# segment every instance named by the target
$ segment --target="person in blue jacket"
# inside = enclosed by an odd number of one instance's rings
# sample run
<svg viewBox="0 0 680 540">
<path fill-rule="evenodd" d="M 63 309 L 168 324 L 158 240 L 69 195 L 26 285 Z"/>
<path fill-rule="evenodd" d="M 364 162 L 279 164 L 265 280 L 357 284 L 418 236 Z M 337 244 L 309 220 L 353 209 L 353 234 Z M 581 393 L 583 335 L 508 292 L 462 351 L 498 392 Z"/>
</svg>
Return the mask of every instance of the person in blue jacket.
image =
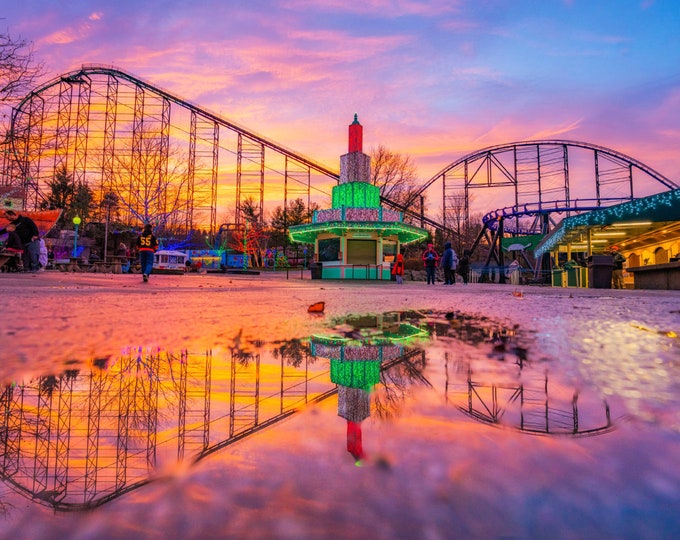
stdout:
<svg viewBox="0 0 680 540">
<path fill-rule="evenodd" d="M 423 260 L 427 278 L 427 284 L 435 285 L 435 274 L 439 259 L 439 255 L 437 253 L 434 249 L 433 244 L 428 244 L 428 248 L 423 254 L 422 258 Z"/>
<path fill-rule="evenodd" d="M 450 242 L 446 242 L 444 247 L 445 247 L 443 255 L 442 254 L 441 264 L 444 274 L 444 285 L 451 285 L 455 284 L 455 274 L 458 262 L 458 257 Z"/>
</svg>

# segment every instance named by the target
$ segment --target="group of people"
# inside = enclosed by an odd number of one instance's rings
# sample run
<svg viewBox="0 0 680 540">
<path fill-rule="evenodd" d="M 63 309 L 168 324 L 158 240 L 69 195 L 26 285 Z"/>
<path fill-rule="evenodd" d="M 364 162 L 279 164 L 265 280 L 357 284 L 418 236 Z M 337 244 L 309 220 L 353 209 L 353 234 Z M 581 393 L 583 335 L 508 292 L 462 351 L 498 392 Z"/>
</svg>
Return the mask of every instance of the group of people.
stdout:
<svg viewBox="0 0 680 540">
<path fill-rule="evenodd" d="M 27 216 L 22 215 L 14 210 L 8 209 L 4 211 L 4 216 L 9 222 L 5 227 L 0 229 L 0 236 L 7 235 L 3 248 L 4 252 L 16 256 L 20 262 L 15 269 L 33 272 L 42 271 L 48 264 L 48 253 L 46 245 L 35 222 Z M 143 281 L 148 282 L 153 266 L 155 252 L 158 248 L 158 242 L 153 232 L 152 224 L 146 224 L 141 234 L 136 241 L 136 245 L 139 255 Z M 129 250 L 125 244 L 121 243 L 116 254 L 121 257 L 129 257 Z M 124 272 L 129 268 L 129 264 L 123 266 Z"/>
<path fill-rule="evenodd" d="M 422 256 L 424 267 L 426 271 L 427 284 L 435 284 L 436 269 L 441 266 L 444 274 L 444 285 L 451 285 L 455 284 L 457 274 L 461 275 L 464 285 L 468 283 L 470 264 L 470 255 L 468 250 L 464 250 L 462 257 L 458 257 L 450 242 L 446 242 L 444 247 L 444 251 L 441 257 L 434 248 L 433 244 L 428 244 L 427 248 Z M 395 277 L 398 284 L 403 283 L 404 263 L 402 254 L 398 254 L 392 269 L 392 273 Z"/>
</svg>

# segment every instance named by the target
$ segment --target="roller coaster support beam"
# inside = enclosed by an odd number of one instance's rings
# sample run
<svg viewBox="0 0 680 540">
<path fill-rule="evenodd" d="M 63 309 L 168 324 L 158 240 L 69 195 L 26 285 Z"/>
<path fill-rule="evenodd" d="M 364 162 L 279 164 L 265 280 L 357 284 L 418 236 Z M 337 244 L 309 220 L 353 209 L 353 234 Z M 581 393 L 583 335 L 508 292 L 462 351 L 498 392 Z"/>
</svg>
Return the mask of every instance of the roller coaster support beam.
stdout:
<svg viewBox="0 0 680 540">
<path fill-rule="evenodd" d="M 496 246 L 498 251 L 498 264 L 500 269 L 499 282 L 501 284 L 506 284 L 506 278 L 503 249 L 502 244 L 504 225 L 504 218 L 501 217 L 499 221 L 496 237 L 497 242 Z"/>
</svg>

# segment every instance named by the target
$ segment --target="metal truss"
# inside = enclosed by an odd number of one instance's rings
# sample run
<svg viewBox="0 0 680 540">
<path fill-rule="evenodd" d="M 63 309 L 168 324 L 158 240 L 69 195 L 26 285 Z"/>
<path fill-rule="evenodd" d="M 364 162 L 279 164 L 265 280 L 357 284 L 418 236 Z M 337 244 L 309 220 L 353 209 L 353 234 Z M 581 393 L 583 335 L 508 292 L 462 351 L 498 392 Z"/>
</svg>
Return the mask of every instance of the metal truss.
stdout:
<svg viewBox="0 0 680 540">
<path fill-rule="evenodd" d="M 35 502 L 63 511 L 96 507 L 150 482 L 154 470 L 178 459 L 197 461 L 223 448 L 271 426 L 295 413 L 305 405 L 335 395 L 326 369 L 310 371 L 307 359 L 269 370 L 263 382 L 260 354 L 245 354 L 236 350 L 216 366 L 210 351 L 198 355 L 183 351 L 177 354 L 133 348 L 125 355 L 103 365 L 96 363 L 88 370 L 66 372 L 58 376 L 43 377 L 19 385 L 6 387 L 0 397 L 0 479 L 12 489 Z M 220 392 L 212 391 L 215 383 Z"/>
<path fill-rule="evenodd" d="M 283 413 L 289 410 L 305 405 L 308 397 L 309 367 L 309 362 L 311 351 L 307 348 L 303 348 L 295 362 L 281 353 L 280 359 L 281 363 L 280 406 L 280 412 Z"/>
<path fill-rule="evenodd" d="M 293 197 L 305 197 L 310 204 L 312 189 L 326 195 L 340 178 L 336 171 L 156 86 L 110 66 L 87 65 L 49 81 L 29 94 L 14 109 L 0 176 L 1 185 L 21 187 L 25 208 L 37 208 L 48 192 L 48 184 L 62 168 L 77 182 L 84 182 L 94 191 L 96 207 L 107 192 L 113 191 L 125 202 L 120 217 L 134 226 L 139 224 L 142 203 L 137 195 L 150 174 L 155 181 L 166 182 L 165 199 L 154 203 L 158 214 L 171 213 L 173 217 L 167 227 L 179 234 L 200 228 L 215 233 L 217 229 L 217 201 L 233 201 L 236 221 L 240 220 L 243 201 L 252 197 L 263 220 L 265 192 L 269 192 L 267 200 L 280 200 L 284 208 Z M 158 143 L 152 149 L 145 140 L 151 137 Z"/>
<path fill-rule="evenodd" d="M 229 437 L 257 426 L 259 422 L 260 388 L 260 366 L 261 358 L 260 354 L 250 354 L 232 349 L 230 363 L 231 368 L 230 387 Z"/>
<path fill-rule="evenodd" d="M 86 504 L 95 498 L 98 491 L 97 480 L 97 475 L 99 467 L 99 447 L 100 427 L 102 415 L 102 401 L 104 396 L 105 382 L 103 370 L 96 369 L 88 375 L 89 383 L 88 393 L 87 422 L 85 448 L 86 461 L 84 475 L 84 484 L 82 488 L 83 498 L 81 503 Z"/>
<path fill-rule="evenodd" d="M 187 447 L 193 455 L 200 454 L 209 446 L 210 436 L 210 406 L 212 371 L 212 354 L 209 350 L 203 357 L 197 355 L 190 357 L 185 350 L 179 360 L 179 391 L 177 453 L 178 460 L 184 460 Z"/>
<path fill-rule="evenodd" d="M 578 395 L 576 391 L 570 402 L 564 403 L 549 397 L 549 383 L 547 375 L 535 385 L 525 384 L 482 383 L 474 380 L 469 370 L 467 382 L 467 404 L 457 406 L 465 414 L 481 422 L 493 425 L 510 425 L 519 431 L 537 435 L 568 435 L 574 437 L 592 436 L 610 432 L 614 429 L 609 407 L 606 401 L 602 402 L 603 413 L 599 423 L 585 424 L 579 421 Z M 515 403 L 519 405 L 518 418 L 511 420 L 504 416 L 511 411 Z"/>
</svg>

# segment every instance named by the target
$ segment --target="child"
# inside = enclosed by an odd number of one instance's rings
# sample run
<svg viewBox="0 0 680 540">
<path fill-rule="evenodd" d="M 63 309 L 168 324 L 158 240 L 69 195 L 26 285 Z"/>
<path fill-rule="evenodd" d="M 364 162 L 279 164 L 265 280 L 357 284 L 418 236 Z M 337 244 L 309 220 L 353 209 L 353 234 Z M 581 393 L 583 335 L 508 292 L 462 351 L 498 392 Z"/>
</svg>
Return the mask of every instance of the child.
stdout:
<svg viewBox="0 0 680 540">
<path fill-rule="evenodd" d="M 395 275 L 397 284 L 403 284 L 403 278 L 404 268 L 403 255 L 401 254 L 397 254 L 396 261 L 393 266 L 391 273 Z"/>
</svg>

